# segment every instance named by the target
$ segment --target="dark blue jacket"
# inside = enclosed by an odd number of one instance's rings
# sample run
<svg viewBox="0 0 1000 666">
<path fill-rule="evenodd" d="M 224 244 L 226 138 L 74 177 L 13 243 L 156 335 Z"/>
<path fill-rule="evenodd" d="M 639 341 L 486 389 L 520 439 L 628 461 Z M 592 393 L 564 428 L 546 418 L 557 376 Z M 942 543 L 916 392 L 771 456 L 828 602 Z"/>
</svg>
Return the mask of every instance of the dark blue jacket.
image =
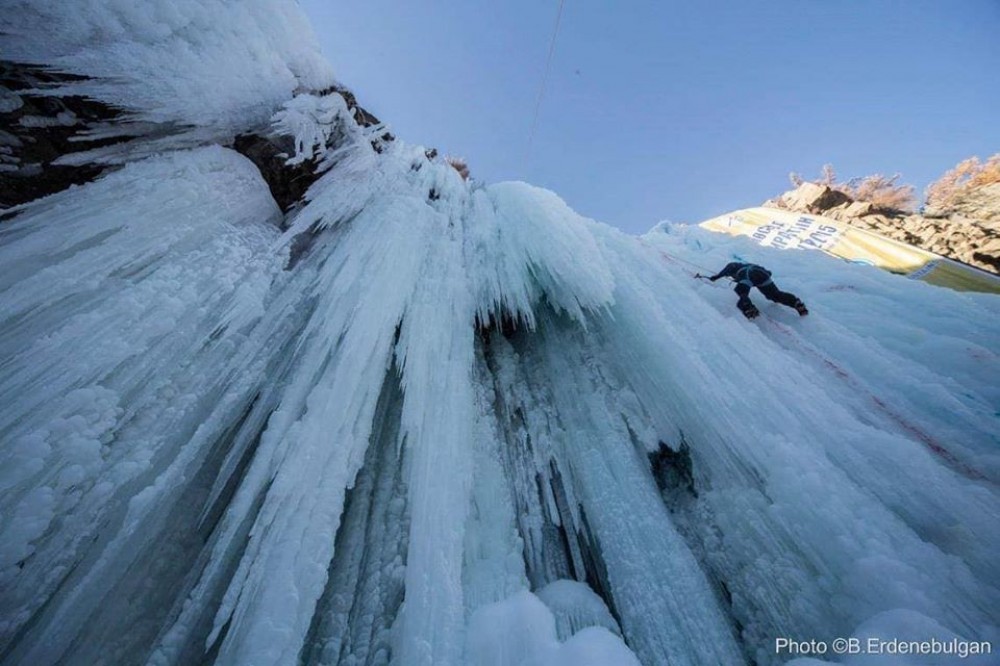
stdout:
<svg viewBox="0 0 1000 666">
<path fill-rule="evenodd" d="M 767 284 L 771 282 L 771 273 L 765 268 L 755 264 L 744 262 L 731 262 L 724 267 L 719 273 L 709 278 L 712 282 L 722 277 L 731 277 L 735 281 L 748 287 L 759 287 Z"/>
</svg>

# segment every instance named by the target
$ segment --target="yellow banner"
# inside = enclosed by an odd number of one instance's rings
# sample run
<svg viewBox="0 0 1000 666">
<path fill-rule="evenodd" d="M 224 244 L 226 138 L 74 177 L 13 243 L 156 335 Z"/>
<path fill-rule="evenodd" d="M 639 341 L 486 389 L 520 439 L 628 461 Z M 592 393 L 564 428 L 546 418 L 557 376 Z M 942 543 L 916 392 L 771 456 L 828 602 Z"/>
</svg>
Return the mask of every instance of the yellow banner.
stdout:
<svg viewBox="0 0 1000 666">
<path fill-rule="evenodd" d="M 952 289 L 1000 294 L 1000 277 L 922 249 L 828 218 L 782 210 L 761 207 L 740 210 L 708 220 L 699 225 L 707 229 L 737 235 L 749 236 L 762 245 L 786 249 L 816 249 L 849 261 L 873 265 L 889 271 Z"/>
</svg>

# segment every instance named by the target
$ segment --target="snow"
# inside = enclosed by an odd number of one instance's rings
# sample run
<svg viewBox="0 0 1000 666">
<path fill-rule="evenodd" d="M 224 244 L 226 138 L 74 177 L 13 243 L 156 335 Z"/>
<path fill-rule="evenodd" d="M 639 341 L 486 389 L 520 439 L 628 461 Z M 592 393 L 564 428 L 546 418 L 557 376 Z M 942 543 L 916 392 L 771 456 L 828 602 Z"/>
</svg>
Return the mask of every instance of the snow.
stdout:
<svg viewBox="0 0 1000 666">
<path fill-rule="evenodd" d="M 197 148 L 157 142 L 163 128 L 132 129 L 159 149 L 91 183 L 18 207 L 0 225 L 0 627 L 1 663 L 438 664 L 779 664 L 775 637 L 823 640 L 844 636 L 1000 638 L 998 483 L 1000 479 L 1000 297 L 954 292 L 817 254 L 785 252 L 696 228 L 666 224 L 637 239 L 578 215 L 553 193 L 525 184 L 464 181 L 452 167 L 399 140 L 372 143 L 384 130 L 357 126 L 339 95 L 317 93 L 326 75 L 294 4 L 254 2 L 59 8 L 49 3 L 16 3 L 18 26 L 52 25 L 52 40 L 5 40 L 4 53 L 94 76 L 75 90 L 123 105 L 145 123 L 190 125 Z M 218 137 L 250 127 L 292 138 L 291 165 L 311 159 L 321 175 L 284 217 L 255 166 Z M 807 318 L 753 294 L 762 316 L 751 323 L 739 315 L 730 285 L 696 280 L 736 257 L 763 264 L 812 310 Z M 690 452 L 691 486 L 651 474 L 662 445 Z M 136 58 L 135 75 L 119 73 L 124 57 Z M 218 55 L 218 72 L 192 62 Z"/>
<path fill-rule="evenodd" d="M 612 617 L 602 599 L 585 584 L 572 580 L 565 579 L 554 581 L 537 591 L 537 595 L 546 605 L 556 618 L 557 632 L 560 640 L 566 640 L 579 631 L 589 626 L 602 627 L 620 636 L 621 632 L 616 620 Z"/>
<path fill-rule="evenodd" d="M 169 132 L 192 133 L 200 140 L 223 137 L 265 124 L 276 110 L 298 90 L 321 90 L 335 83 L 329 63 L 322 57 L 313 31 L 295 0 L 250 0 L 243 2 L 200 0 L 109 2 L 85 0 L 68 4 L 57 0 L 3 0 L 0 4 L 0 59 L 48 66 L 59 71 L 88 78 L 62 84 L 48 93 L 59 95 L 83 95 L 125 110 L 129 122 L 154 123 Z"/>
<path fill-rule="evenodd" d="M 609 664 L 624 666 L 639 666 L 639 662 L 619 638 L 602 627 L 588 627 L 574 634 L 561 644 L 557 639 L 555 623 L 552 613 L 536 596 L 525 590 L 504 600 L 478 609 L 469 619 L 468 642 L 465 654 L 468 666 L 601 666 Z"/>
<path fill-rule="evenodd" d="M 0 578 L 8 591 L 3 602 L 5 633 L 25 620 L 61 582 L 79 556 L 78 549 L 93 538 L 111 503 L 141 513 L 164 508 L 154 500 L 177 488 L 162 460 L 204 455 L 195 432 L 213 429 L 212 408 L 233 409 L 232 397 L 249 389 L 233 347 L 242 334 L 237 327 L 219 331 L 227 319 L 260 318 L 266 280 L 255 270 L 275 262 L 263 253 L 278 231 L 273 225 L 277 211 L 253 165 L 239 155 L 219 148 L 208 148 L 132 165 L 88 187 L 88 197 L 77 199 L 73 190 L 48 198 L 0 228 L 0 256 L 7 269 L 0 283 L 4 377 L 0 393 L 5 404 L 0 423 L 4 434 L 3 517 L 0 521 Z M 100 603 L 96 595 L 72 610 L 62 630 L 86 618 L 85 609 Z M 122 525 L 122 539 L 136 525 Z M 51 635 L 49 649 L 57 649 L 58 639 Z M 156 186 L 169 177 L 171 187 Z"/>
<path fill-rule="evenodd" d="M 28 115 L 22 115 L 17 122 L 23 127 L 30 128 L 35 128 L 59 126 L 72 126 L 78 123 L 74 113 L 67 111 L 58 113 L 55 117 L 51 117 Z"/>
<path fill-rule="evenodd" d="M 291 100 L 285 103 L 272 119 L 275 134 L 295 137 L 295 154 L 285 161 L 290 165 L 295 165 L 325 154 L 324 148 L 330 141 L 335 132 L 346 125 L 348 129 L 356 129 L 338 120 L 347 115 L 347 106 L 343 97 L 335 93 L 321 96 L 306 94 L 297 95 Z"/>
<path fill-rule="evenodd" d="M 153 664 L 183 663 L 213 644 L 220 663 L 284 664 L 306 650 L 319 663 L 454 663 L 495 657 L 513 663 L 625 654 L 619 634 L 642 663 L 731 663 L 748 653 L 761 663 L 776 663 L 769 645 L 775 635 L 835 636 L 893 608 L 910 609 L 965 637 L 995 636 L 996 460 L 997 298 L 952 292 L 814 255 L 807 259 L 689 228 L 634 239 L 578 216 L 552 194 L 523 184 L 467 184 L 450 168 L 397 141 L 380 156 L 355 128 L 281 233 L 277 209 L 249 161 L 221 147 L 175 152 L 129 165 L 101 180 L 28 206 L 2 229 L 4 396 L 4 530 L 5 638 L 13 656 L 35 663 L 105 649 L 123 658 L 145 653 Z M 764 263 L 814 310 L 807 320 L 761 299 L 762 321 L 742 320 L 727 287 L 694 281 L 687 266 L 719 267 L 736 254 Z M 645 456 L 682 433 L 691 448 L 697 498 L 656 488 Z M 156 564 L 157 543 L 176 542 L 176 564 Z M 145 618 L 124 641 L 111 628 L 136 613 Z M 515 655 L 491 647 L 537 631 Z M 288 260 L 294 237 L 311 237 L 296 262 Z M 151 584 L 149 607 L 123 600 Z M 492 316 L 497 329 L 474 331 Z"/>
<path fill-rule="evenodd" d="M 10 113 L 17 110 L 23 106 L 23 101 L 19 95 L 4 86 L 0 86 L 0 113 Z"/>
</svg>

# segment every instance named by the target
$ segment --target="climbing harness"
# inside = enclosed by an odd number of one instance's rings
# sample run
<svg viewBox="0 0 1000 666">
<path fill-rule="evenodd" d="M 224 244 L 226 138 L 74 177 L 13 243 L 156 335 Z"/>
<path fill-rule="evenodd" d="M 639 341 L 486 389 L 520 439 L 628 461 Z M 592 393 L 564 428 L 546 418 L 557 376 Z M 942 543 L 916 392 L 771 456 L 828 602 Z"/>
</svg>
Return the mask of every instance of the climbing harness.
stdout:
<svg viewBox="0 0 1000 666">
<path fill-rule="evenodd" d="M 773 283 L 773 281 L 770 276 L 770 272 L 765 269 L 764 268 L 754 264 L 746 264 L 745 266 L 739 269 L 734 277 L 735 281 L 748 287 L 763 286 Z M 754 283 L 750 275 L 753 270 L 758 268 L 767 274 L 767 280 L 757 285 Z M 739 277 L 742 272 L 743 277 Z"/>
</svg>

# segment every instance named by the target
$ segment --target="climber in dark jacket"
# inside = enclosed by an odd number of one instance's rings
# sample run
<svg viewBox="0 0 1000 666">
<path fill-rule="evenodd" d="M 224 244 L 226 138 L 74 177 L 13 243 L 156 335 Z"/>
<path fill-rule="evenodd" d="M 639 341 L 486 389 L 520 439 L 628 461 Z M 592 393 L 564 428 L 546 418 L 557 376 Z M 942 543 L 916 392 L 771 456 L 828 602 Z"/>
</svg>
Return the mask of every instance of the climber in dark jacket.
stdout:
<svg viewBox="0 0 1000 666">
<path fill-rule="evenodd" d="M 750 300 L 748 296 L 752 287 L 756 287 L 767 299 L 793 308 L 802 316 L 808 315 L 808 311 L 803 302 L 793 294 L 779 290 L 771 278 L 771 273 L 765 268 L 755 264 L 743 262 L 730 262 L 720 272 L 713 276 L 703 276 L 696 273 L 697 278 L 706 278 L 714 282 L 723 277 L 730 277 L 736 282 L 735 291 L 739 298 L 737 306 L 748 319 L 752 319 L 759 315 L 759 311 Z"/>
</svg>

